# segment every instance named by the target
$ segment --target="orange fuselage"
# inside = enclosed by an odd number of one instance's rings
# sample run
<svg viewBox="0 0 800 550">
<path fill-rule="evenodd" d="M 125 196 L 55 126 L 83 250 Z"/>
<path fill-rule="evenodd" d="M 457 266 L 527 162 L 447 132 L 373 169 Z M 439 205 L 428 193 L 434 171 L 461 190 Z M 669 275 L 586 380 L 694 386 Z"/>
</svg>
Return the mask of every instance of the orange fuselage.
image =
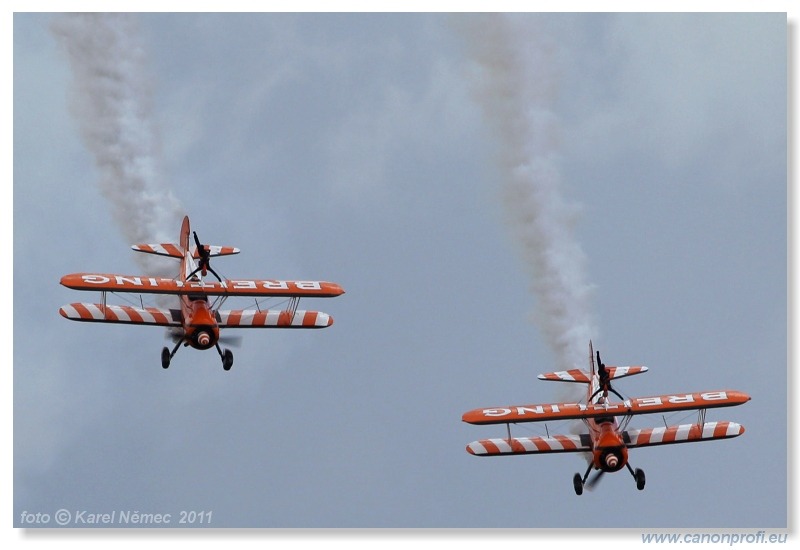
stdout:
<svg viewBox="0 0 800 550">
<path fill-rule="evenodd" d="M 183 326 L 185 333 L 186 340 L 193 348 L 204 350 L 214 346 L 219 341 L 219 327 L 213 313 L 209 308 L 207 300 L 190 296 L 181 296 L 181 305 L 183 322 Z"/>
</svg>

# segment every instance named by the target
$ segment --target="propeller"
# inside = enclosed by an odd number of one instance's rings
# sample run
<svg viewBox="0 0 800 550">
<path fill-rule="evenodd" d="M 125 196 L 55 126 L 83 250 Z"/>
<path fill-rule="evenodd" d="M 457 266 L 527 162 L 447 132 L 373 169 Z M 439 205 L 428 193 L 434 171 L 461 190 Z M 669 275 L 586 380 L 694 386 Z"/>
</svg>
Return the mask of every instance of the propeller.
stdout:
<svg viewBox="0 0 800 550">
<path fill-rule="evenodd" d="M 218 340 L 219 343 L 228 345 L 232 347 L 240 347 L 242 342 L 242 335 L 221 335 Z M 167 329 L 165 337 L 169 339 L 174 343 L 177 343 L 183 340 L 185 334 L 182 328 L 173 328 L 171 329 Z"/>
<path fill-rule="evenodd" d="M 604 470 L 599 470 L 593 474 L 587 481 L 584 485 L 587 489 L 592 490 L 599 482 L 602 478 L 603 474 L 605 473 Z"/>
</svg>

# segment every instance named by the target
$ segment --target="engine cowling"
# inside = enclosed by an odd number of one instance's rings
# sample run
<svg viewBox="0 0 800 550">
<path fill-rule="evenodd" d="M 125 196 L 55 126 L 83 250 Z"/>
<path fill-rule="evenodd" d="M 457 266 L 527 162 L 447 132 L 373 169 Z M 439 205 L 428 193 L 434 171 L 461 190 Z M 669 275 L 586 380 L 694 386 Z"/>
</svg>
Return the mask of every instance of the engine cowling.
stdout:
<svg viewBox="0 0 800 550">
<path fill-rule="evenodd" d="M 599 458 L 599 465 L 601 470 L 608 472 L 614 472 L 619 470 L 625 466 L 626 460 L 624 449 L 616 448 L 612 449 L 607 449 L 602 451 Z"/>
</svg>

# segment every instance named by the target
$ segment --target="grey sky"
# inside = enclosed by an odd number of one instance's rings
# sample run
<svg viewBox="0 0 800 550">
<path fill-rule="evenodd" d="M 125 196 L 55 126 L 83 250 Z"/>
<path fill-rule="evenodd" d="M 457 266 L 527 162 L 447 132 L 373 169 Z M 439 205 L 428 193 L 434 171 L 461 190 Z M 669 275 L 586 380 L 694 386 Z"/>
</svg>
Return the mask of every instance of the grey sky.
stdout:
<svg viewBox="0 0 800 550">
<path fill-rule="evenodd" d="M 301 306 L 332 314 L 334 326 L 322 331 L 245 331 L 232 371 L 223 372 L 216 354 L 183 349 L 167 372 L 160 368 L 161 329 L 70 323 L 56 313 L 62 304 L 96 299 L 58 286 L 60 275 L 78 271 L 133 273 L 140 268 L 97 185 L 98 172 L 69 111 L 72 75 L 45 13 L 14 16 L 14 526 L 22 511 L 212 510 L 217 527 L 781 528 L 787 526 L 787 355 L 786 18 L 784 14 L 517 15 L 510 20 L 521 36 L 536 31 L 550 44 L 557 87 L 553 96 L 563 197 L 580 208 L 574 236 L 585 254 L 596 345 L 607 364 L 646 364 L 651 371 L 614 386 L 629 396 L 729 388 L 749 392 L 753 401 L 739 408 L 709 412 L 709 419 L 740 421 L 748 431 L 734 440 L 631 451 L 630 463 L 647 471 L 648 485 L 640 494 L 628 474 L 607 475 L 596 491 L 575 497 L 570 477 L 585 466 L 576 456 L 475 458 L 463 449 L 471 440 L 502 435 L 504 428 L 466 426 L 460 415 L 473 407 L 551 402 L 559 389 L 535 376 L 554 369 L 555 357 L 534 320 L 537 308 L 526 265 L 502 204 L 503 174 L 495 162 L 499 146 L 474 94 L 475 63 L 466 44 L 477 39 L 459 17 L 433 14 L 150 14 L 140 16 L 140 35 L 152 79 L 153 111 L 166 180 L 204 241 L 242 248 L 240 256 L 216 259 L 215 268 L 226 277 L 313 278 L 339 282 L 348 293 L 334 300 L 306 300 Z M 662 425 L 658 417 L 635 421 L 637 426 Z"/>
</svg>

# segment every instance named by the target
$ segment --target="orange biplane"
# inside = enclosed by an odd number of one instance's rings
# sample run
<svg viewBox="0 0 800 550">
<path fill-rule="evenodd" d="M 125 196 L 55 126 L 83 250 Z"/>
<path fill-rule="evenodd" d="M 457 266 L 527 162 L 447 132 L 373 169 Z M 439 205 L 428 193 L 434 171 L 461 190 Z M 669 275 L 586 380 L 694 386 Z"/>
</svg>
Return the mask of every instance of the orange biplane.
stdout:
<svg viewBox="0 0 800 550">
<path fill-rule="evenodd" d="M 476 409 L 463 414 L 462 421 L 472 424 L 506 424 L 508 437 L 475 441 L 466 446 L 466 451 L 477 456 L 502 456 L 541 453 L 580 452 L 586 453 L 589 464 L 583 476 L 579 473 L 574 474 L 573 483 L 576 494 L 581 495 L 585 485 L 590 489 L 605 472 L 615 472 L 627 467 L 640 491 L 645 487 L 645 473 L 640 469 L 633 469 L 628 461 L 628 449 L 650 446 L 731 438 L 744 434 L 744 427 L 734 422 L 705 422 L 706 409 L 739 405 L 750 401 L 750 396 L 742 392 L 728 390 L 625 399 L 611 387 L 611 380 L 646 372 L 647 366 L 608 367 L 601 362 L 599 351 L 595 356 L 590 342 L 590 372 L 578 369 L 542 374 L 538 379 L 555 381 L 588 384 L 586 403 L 561 403 Z M 561 420 L 580 419 L 589 432 L 578 435 L 548 435 L 544 437 L 511 437 L 510 424 Z M 697 423 L 642 429 L 628 429 L 628 424 L 634 415 L 659 413 L 663 414 L 696 409 L 699 413 Z M 622 401 L 614 402 L 609 400 L 609 393 L 616 395 Z M 598 472 L 588 481 L 592 469 Z"/>
<path fill-rule="evenodd" d="M 202 245 L 194 232 L 195 247 L 191 249 L 189 218 L 183 217 L 179 244 L 139 244 L 131 246 L 136 251 L 175 258 L 181 261 L 180 271 L 177 278 L 85 273 L 70 274 L 61 278 L 61 284 L 71 289 L 101 291 L 102 303 L 73 303 L 60 308 L 59 313 L 66 318 L 78 321 L 151 325 L 168 327 L 177 343 L 171 351 L 167 346 L 162 349 L 162 368 L 168 368 L 171 360 L 181 345 L 203 350 L 216 347 L 225 370 L 229 370 L 233 362 L 232 351 L 220 347 L 220 328 L 326 328 L 334 322 L 327 313 L 297 310 L 301 297 L 336 297 L 345 292 L 338 284 L 330 282 L 238 279 L 222 279 L 210 266 L 210 257 L 238 254 L 238 248 Z M 171 295 L 179 296 L 180 309 L 106 304 L 106 296 L 108 292 Z M 241 296 L 254 298 L 279 297 L 288 299 L 288 307 L 278 310 L 260 309 L 256 300 L 256 310 L 219 310 L 220 305 L 230 296 Z M 204 279 L 209 272 L 218 280 L 212 281 Z"/>
</svg>

